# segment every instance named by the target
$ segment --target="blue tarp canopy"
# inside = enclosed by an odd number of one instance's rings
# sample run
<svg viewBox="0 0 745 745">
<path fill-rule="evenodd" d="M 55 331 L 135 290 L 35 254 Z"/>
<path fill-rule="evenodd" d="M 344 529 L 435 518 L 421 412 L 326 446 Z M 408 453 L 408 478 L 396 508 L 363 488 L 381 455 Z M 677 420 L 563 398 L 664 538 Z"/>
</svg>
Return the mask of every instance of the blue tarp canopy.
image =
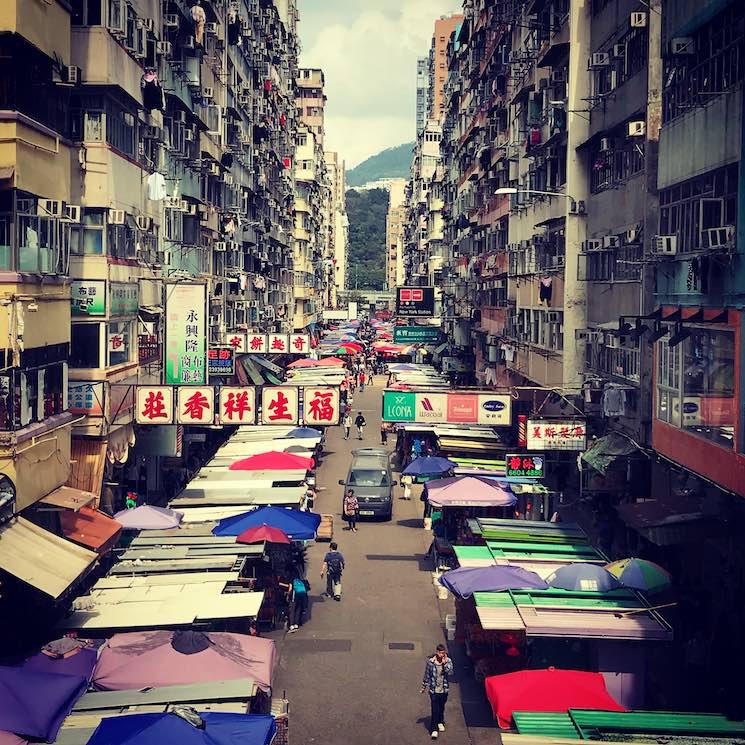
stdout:
<svg viewBox="0 0 745 745">
<path fill-rule="evenodd" d="M 496 565 L 482 568 L 467 568 L 451 570 L 443 574 L 440 578 L 440 583 L 460 598 L 466 598 L 477 592 L 495 592 L 516 589 L 548 589 L 548 584 L 536 573 L 517 566 Z"/>
<path fill-rule="evenodd" d="M 433 456 L 421 456 L 416 458 L 404 469 L 403 474 L 414 476 L 442 474 L 446 473 L 450 470 L 456 468 L 458 464 L 445 458 Z"/>
<path fill-rule="evenodd" d="M 212 531 L 215 536 L 237 536 L 247 529 L 264 525 L 280 529 L 292 540 L 311 540 L 315 538 L 321 518 L 318 514 L 271 506 L 266 506 L 249 512 L 221 520 Z"/>
<path fill-rule="evenodd" d="M 200 729 L 174 713 L 148 713 L 104 718 L 86 745 L 165 745 L 172 742 L 181 745 L 255 745 L 269 745 L 276 731 L 276 725 L 273 716 L 230 713 L 209 712 L 199 714 L 205 725 Z"/>
</svg>

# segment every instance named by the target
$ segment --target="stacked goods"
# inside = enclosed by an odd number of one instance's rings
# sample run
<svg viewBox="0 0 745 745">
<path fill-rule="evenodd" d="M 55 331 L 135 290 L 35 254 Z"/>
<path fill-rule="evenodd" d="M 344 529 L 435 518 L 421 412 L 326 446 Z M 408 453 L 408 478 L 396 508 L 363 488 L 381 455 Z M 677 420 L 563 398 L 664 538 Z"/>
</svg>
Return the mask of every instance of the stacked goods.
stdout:
<svg viewBox="0 0 745 745">
<path fill-rule="evenodd" d="M 329 541 L 333 540 L 333 515 L 329 514 L 322 514 L 320 524 L 317 531 L 317 541 Z"/>
</svg>

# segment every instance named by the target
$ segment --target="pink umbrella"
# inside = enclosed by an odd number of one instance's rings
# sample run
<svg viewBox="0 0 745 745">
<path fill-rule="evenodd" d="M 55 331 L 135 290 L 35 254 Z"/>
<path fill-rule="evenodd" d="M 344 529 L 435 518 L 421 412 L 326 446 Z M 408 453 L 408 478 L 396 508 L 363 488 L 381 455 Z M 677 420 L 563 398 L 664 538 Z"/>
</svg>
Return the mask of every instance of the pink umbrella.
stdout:
<svg viewBox="0 0 745 745">
<path fill-rule="evenodd" d="M 182 631 L 151 631 L 116 634 L 103 646 L 93 676 L 93 684 L 100 690 L 138 690 L 148 687 L 158 687 L 250 678 L 263 690 L 270 690 L 276 659 L 276 648 L 272 640 L 241 634 L 214 632 L 206 633 L 186 630 Z"/>
<path fill-rule="evenodd" d="M 515 505 L 516 497 L 509 488 L 507 483 L 491 479 L 474 476 L 457 476 L 448 478 L 430 481 L 426 486 L 428 501 L 432 506 L 441 507 L 470 506 L 497 507 Z"/>
<path fill-rule="evenodd" d="M 323 364 L 321 361 L 308 358 L 303 358 L 295 361 L 288 365 L 287 367 L 291 369 L 302 368 L 315 367 L 320 366 Z"/>
<path fill-rule="evenodd" d="M 272 451 L 256 454 L 233 463 L 229 467 L 229 471 L 269 471 L 274 470 L 278 471 L 285 470 L 311 470 L 313 466 L 313 462 L 312 458 L 297 455 L 292 453 Z"/>
</svg>

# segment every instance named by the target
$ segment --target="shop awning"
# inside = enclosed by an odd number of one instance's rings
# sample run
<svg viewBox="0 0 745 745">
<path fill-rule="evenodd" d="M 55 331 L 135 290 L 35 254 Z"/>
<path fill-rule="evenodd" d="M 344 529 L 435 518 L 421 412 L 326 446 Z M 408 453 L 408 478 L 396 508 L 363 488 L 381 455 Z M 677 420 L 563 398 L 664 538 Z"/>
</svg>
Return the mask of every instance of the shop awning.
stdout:
<svg viewBox="0 0 745 745">
<path fill-rule="evenodd" d="M 697 500 L 683 497 L 671 497 L 667 499 L 657 499 L 628 504 L 622 504 L 615 507 L 623 522 L 656 545 L 662 546 L 696 542 L 706 535 L 711 536 L 717 534 L 717 522 L 706 515 L 703 511 L 702 506 Z"/>
<path fill-rule="evenodd" d="M 17 578 L 36 588 L 56 600 L 92 566 L 98 558 L 96 554 L 42 529 L 24 518 L 18 517 L 0 528 L 0 568 Z"/>
<path fill-rule="evenodd" d="M 90 492 L 67 486 L 63 486 L 56 489 L 41 499 L 40 502 L 46 505 L 77 511 L 91 504 L 97 499 L 96 495 Z"/>
<path fill-rule="evenodd" d="M 242 364 L 252 383 L 260 386 L 264 384 L 264 379 L 259 371 L 250 359 L 244 357 L 242 360 Z"/>
<path fill-rule="evenodd" d="M 152 323 L 160 319 L 163 313 L 163 307 L 156 305 L 139 306 L 139 316 L 143 321 Z"/>
<path fill-rule="evenodd" d="M 276 375 L 281 375 L 283 372 L 283 368 L 261 356 L 257 355 L 251 357 L 251 361 L 265 368 Z"/>
<path fill-rule="evenodd" d="M 628 438 L 615 432 L 611 433 L 596 440 L 589 449 L 581 454 L 581 460 L 604 476 L 612 463 L 619 458 L 631 455 L 640 449 Z"/>
<path fill-rule="evenodd" d="M 63 533 L 66 538 L 78 544 L 91 549 L 101 554 L 106 553 L 116 542 L 122 529 L 121 524 L 107 515 L 97 510 L 87 507 L 83 507 L 77 512 L 65 511 L 60 515 L 60 519 Z"/>
</svg>

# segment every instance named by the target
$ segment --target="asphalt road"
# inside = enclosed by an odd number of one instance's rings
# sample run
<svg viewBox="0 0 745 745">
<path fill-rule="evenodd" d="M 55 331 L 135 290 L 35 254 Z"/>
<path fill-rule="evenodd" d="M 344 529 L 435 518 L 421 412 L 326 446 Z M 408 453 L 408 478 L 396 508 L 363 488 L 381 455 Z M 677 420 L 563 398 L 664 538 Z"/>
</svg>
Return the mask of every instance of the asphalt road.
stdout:
<svg viewBox="0 0 745 745">
<path fill-rule="evenodd" d="M 342 489 L 337 480 L 346 477 L 353 447 L 380 445 L 379 435 L 382 387 L 375 387 L 355 396 L 354 411 L 362 410 L 368 423 L 364 442 L 343 440 L 341 428 L 333 428 L 327 438 L 326 455 L 319 470 L 318 484 L 326 489 L 318 494 L 315 511 L 334 514 L 335 539 L 346 560 L 341 603 L 321 596 L 326 584 L 318 575 L 328 543 L 318 543 L 309 548 L 310 620 L 296 634 L 273 633 L 281 654 L 274 689 L 279 696 L 285 691 L 290 703 L 290 739 L 293 745 L 405 744 L 429 740 L 429 695 L 419 693 L 426 658 L 444 638 L 438 602 L 432 585 L 430 563 L 423 558 L 432 536 L 421 528 L 421 504 L 416 496 L 412 501 L 400 500 L 401 488 L 395 488 L 394 515 L 391 522 L 360 521 L 357 534 L 344 530 L 340 512 Z M 458 682 L 452 685 L 446 712 L 447 729 L 439 741 L 463 744 L 470 742 L 460 703 Z M 499 741 L 492 730 L 492 742 Z"/>
</svg>

